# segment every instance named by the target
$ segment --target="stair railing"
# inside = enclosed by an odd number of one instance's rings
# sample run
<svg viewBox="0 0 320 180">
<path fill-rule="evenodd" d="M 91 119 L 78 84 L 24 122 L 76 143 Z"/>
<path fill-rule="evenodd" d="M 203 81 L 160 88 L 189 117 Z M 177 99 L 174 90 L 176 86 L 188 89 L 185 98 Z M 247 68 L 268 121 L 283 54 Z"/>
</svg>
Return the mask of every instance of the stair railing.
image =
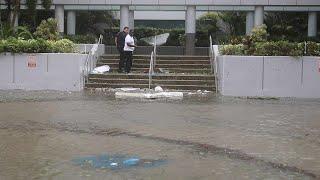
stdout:
<svg viewBox="0 0 320 180">
<path fill-rule="evenodd" d="M 154 44 L 153 55 L 154 55 L 153 59 L 154 63 L 153 61 L 154 65 L 153 63 L 155 69 L 156 63 L 157 49 L 157 45 L 156 44 L 157 40 L 157 36 L 154 36 Z"/>
<path fill-rule="evenodd" d="M 98 41 L 94 44 L 89 52 L 88 52 L 84 65 L 83 76 L 84 76 L 83 80 L 85 82 L 83 83 L 88 82 L 88 78 L 91 71 L 95 68 L 97 60 L 98 60 L 98 56 L 97 51 L 100 44 L 102 44 L 103 36 L 104 35 L 100 35 Z M 87 53 L 86 50 L 85 53 Z"/>
<path fill-rule="evenodd" d="M 154 71 L 156 64 L 156 55 L 157 53 L 156 36 L 154 38 L 153 48 L 153 52 L 152 50 L 150 58 L 149 74 L 149 89 L 151 89 L 152 79 L 153 74 L 154 76 Z"/>
<path fill-rule="evenodd" d="M 150 60 L 149 73 L 149 89 L 151 89 L 152 79 L 153 74 L 154 76 L 154 52 L 152 51 Z"/>
<path fill-rule="evenodd" d="M 213 73 L 215 80 L 215 85 L 216 93 L 218 93 L 218 82 L 217 73 L 218 75 L 217 70 L 218 67 L 217 62 L 217 56 L 218 56 L 217 52 L 219 52 L 214 49 L 212 38 L 210 34 L 209 41 L 210 39 L 209 49 L 209 53 L 211 69 L 211 73 Z"/>
</svg>

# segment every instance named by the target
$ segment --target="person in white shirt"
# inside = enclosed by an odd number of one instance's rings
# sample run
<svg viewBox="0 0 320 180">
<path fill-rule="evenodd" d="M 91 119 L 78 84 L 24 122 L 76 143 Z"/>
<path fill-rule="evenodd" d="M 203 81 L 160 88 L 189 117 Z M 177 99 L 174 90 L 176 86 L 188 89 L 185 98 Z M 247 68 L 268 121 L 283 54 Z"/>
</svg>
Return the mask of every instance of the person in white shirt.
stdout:
<svg viewBox="0 0 320 180">
<path fill-rule="evenodd" d="M 133 35 L 134 31 L 131 29 L 125 39 L 124 53 L 125 55 L 125 71 L 126 73 L 130 73 L 131 68 L 132 64 L 132 60 L 133 60 L 132 58 L 133 52 L 136 46 L 134 40 Z"/>
</svg>

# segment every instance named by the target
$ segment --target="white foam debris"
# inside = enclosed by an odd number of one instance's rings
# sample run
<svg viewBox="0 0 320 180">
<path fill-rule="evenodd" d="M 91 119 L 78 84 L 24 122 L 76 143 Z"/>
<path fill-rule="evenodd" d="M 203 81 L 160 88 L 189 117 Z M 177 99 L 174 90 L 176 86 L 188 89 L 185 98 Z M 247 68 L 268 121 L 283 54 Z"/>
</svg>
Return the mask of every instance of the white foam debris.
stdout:
<svg viewBox="0 0 320 180">
<path fill-rule="evenodd" d="M 142 89 L 139 88 L 117 88 L 116 90 L 127 92 L 132 91 L 138 91 Z"/>
<path fill-rule="evenodd" d="M 116 98 L 134 98 L 151 99 L 167 98 L 172 99 L 183 99 L 183 93 L 181 92 L 159 92 L 153 93 L 147 92 L 149 93 L 141 92 L 116 92 L 115 95 Z"/>
<path fill-rule="evenodd" d="M 156 86 L 155 89 L 156 92 L 163 92 L 164 91 L 162 87 L 160 86 Z"/>
</svg>

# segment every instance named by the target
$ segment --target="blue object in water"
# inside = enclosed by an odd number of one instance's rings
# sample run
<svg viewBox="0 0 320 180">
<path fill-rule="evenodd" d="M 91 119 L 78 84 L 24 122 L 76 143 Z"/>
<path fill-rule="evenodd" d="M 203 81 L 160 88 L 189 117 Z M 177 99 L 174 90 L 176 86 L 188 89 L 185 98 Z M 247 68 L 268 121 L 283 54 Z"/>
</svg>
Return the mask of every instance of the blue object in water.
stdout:
<svg viewBox="0 0 320 180">
<path fill-rule="evenodd" d="M 131 159 L 124 160 L 123 163 L 124 166 L 135 166 L 139 164 L 140 160 L 141 159 L 135 158 L 129 158 Z"/>
<path fill-rule="evenodd" d="M 72 162 L 76 165 L 83 167 L 99 169 L 105 169 L 105 168 L 113 170 L 122 169 L 126 169 L 132 167 L 142 167 L 146 168 L 158 166 L 163 164 L 166 163 L 166 160 L 157 160 L 145 159 L 141 159 L 137 157 L 130 157 L 123 155 L 108 155 L 104 154 L 104 155 L 91 156 L 85 157 L 81 157 L 73 159 Z"/>
</svg>

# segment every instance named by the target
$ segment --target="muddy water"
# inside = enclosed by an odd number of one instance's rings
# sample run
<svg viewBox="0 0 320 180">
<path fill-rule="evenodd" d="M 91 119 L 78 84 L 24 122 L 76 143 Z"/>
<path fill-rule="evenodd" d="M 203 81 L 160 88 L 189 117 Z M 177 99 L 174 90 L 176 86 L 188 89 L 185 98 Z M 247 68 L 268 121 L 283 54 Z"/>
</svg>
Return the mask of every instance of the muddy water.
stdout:
<svg viewBox="0 0 320 180">
<path fill-rule="evenodd" d="M 298 100 L 294 99 L 276 100 L 265 100 L 215 97 L 214 95 L 196 95 L 181 101 L 151 100 L 116 100 L 111 93 L 103 94 L 48 92 L 0 91 L 0 179 L 143 179 L 316 179 L 320 178 L 320 100 Z M 73 165 L 71 160 L 76 157 L 104 154 L 103 153 L 136 155 L 142 158 L 151 159 L 166 159 L 167 163 L 159 167 L 147 168 L 136 168 L 117 170 L 83 168 Z"/>
</svg>

